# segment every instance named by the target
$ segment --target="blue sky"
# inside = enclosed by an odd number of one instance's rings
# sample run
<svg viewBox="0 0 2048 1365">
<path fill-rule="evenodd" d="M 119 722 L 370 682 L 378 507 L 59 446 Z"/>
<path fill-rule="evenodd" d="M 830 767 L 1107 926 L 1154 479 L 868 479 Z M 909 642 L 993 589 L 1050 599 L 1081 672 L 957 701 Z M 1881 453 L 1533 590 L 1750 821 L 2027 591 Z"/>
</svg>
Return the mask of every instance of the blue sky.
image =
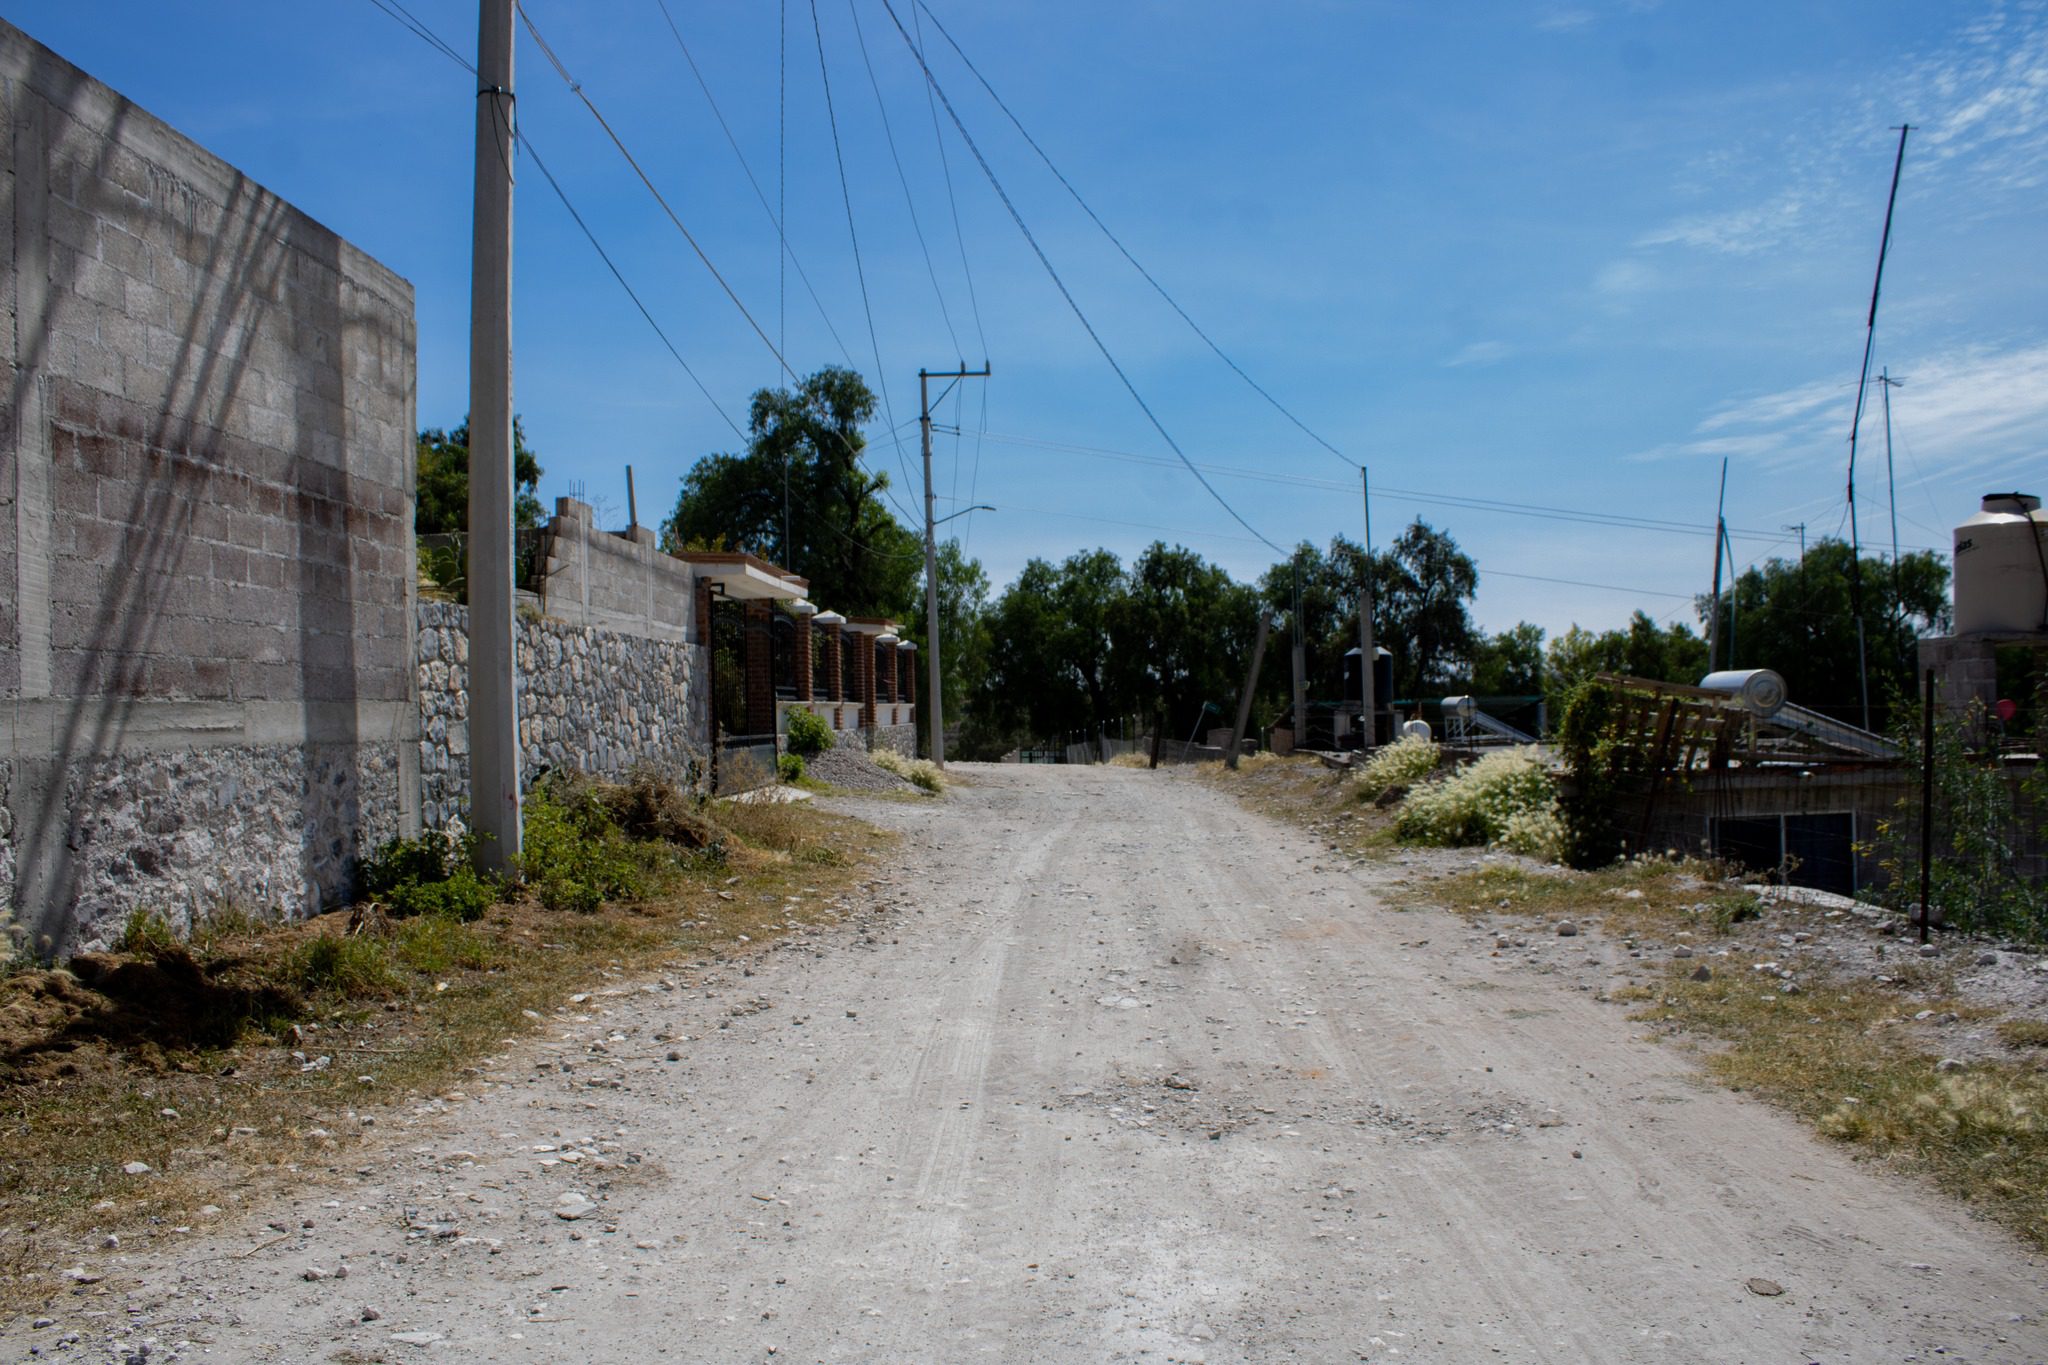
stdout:
<svg viewBox="0 0 2048 1365">
<path fill-rule="evenodd" d="M 1332 446 L 1372 469 L 1377 543 L 1418 514 L 1452 533 L 1480 565 L 1479 623 L 1614 626 L 1635 609 L 1683 620 L 1711 574 L 1713 495 L 1724 455 L 1738 559 L 1796 554 L 1797 535 L 1846 534 L 1843 483 L 1866 310 L 1898 123 L 1912 123 L 1873 364 L 1892 371 L 1900 542 L 1940 548 L 1983 491 L 2048 486 L 2048 9 L 2036 3 L 1266 3 L 931 3 L 934 12 L 1098 214 L 1231 357 Z M 873 321 L 871 343 L 828 124 L 810 2 L 667 4 L 771 203 L 781 162 L 790 244 L 824 309 L 791 268 L 779 286 L 777 237 L 654 0 L 529 0 L 534 21 L 797 371 L 850 361 L 874 382 L 878 349 L 901 449 L 878 421 L 871 456 L 914 509 L 916 369 L 991 360 L 996 374 L 942 407 L 935 465 L 941 512 L 982 501 L 1002 509 L 956 522 L 999 586 L 1030 557 L 1180 540 L 1247 577 L 1276 560 L 1178 464 L 1048 279 L 924 82 L 879 0 L 819 0 L 817 12 Z M 466 409 L 472 79 L 365 0 L 319 5 L 19 0 L 5 17 L 393 266 L 418 288 L 420 423 L 451 426 Z M 1160 422 L 1256 533 L 1282 545 L 1360 532 L 1357 474 L 1246 388 L 1124 262 L 927 26 L 932 69 L 1038 241 Z M 543 498 L 579 489 L 622 525 L 629 462 L 649 521 L 694 459 L 739 441 L 660 344 L 532 167 L 522 164 L 516 212 L 515 402 L 546 468 Z M 735 421 L 777 362 L 533 44 L 521 34 L 517 80 L 523 128 L 692 368 Z M 1857 483 L 1865 543 L 1889 546 L 1882 427 L 1868 422 Z M 409 9 L 460 50 L 474 53 L 474 6 L 413 0 Z M 1473 505 L 1478 500 L 1593 516 L 1574 521 Z M 1612 525 L 1612 516 L 1683 524 L 1671 530 Z"/>
</svg>

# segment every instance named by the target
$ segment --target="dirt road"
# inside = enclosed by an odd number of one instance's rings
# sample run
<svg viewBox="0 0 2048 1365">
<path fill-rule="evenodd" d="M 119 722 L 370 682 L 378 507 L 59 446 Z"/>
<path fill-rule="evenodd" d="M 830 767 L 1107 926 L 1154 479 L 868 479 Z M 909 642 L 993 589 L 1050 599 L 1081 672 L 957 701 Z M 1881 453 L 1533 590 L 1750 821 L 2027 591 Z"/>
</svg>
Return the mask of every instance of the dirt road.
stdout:
<svg viewBox="0 0 2048 1365">
<path fill-rule="evenodd" d="M 1681 1054 L 1639 1038 L 1620 1007 L 1503 959 L 1449 915 L 1382 908 L 1383 868 L 1347 865 L 1186 777 L 1116 769 L 983 767 L 942 802 L 855 807 L 907 833 L 886 916 L 675 981 L 676 989 L 626 982 L 566 1005 L 539 1042 L 510 1046 L 463 1099 L 382 1120 L 403 1130 L 388 1159 L 318 1179 L 290 1204 L 234 1216 L 175 1261 L 110 1260 L 107 1283 L 140 1286 L 4 1332 L 0 1345 L 74 1358 L 154 1346 L 150 1359 L 632 1361 L 1739 1362 L 2042 1361 L 2043 1265 L 1928 1193 L 1853 1163 L 1765 1108 L 1700 1082 Z M 1579 958 L 1620 954 L 1589 934 L 1569 948 Z"/>
</svg>

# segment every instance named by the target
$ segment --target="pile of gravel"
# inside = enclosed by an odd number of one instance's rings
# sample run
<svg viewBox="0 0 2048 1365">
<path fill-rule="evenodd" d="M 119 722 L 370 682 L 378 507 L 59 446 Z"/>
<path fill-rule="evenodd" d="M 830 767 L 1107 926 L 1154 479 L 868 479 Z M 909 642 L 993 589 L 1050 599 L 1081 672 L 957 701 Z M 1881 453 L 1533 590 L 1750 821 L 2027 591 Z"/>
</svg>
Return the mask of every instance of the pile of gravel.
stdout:
<svg viewBox="0 0 2048 1365">
<path fill-rule="evenodd" d="M 842 743 L 829 750 L 805 759 L 806 775 L 839 788 L 855 791 L 886 792 L 917 789 L 913 784 L 874 763 L 864 750 L 851 744 Z"/>
</svg>

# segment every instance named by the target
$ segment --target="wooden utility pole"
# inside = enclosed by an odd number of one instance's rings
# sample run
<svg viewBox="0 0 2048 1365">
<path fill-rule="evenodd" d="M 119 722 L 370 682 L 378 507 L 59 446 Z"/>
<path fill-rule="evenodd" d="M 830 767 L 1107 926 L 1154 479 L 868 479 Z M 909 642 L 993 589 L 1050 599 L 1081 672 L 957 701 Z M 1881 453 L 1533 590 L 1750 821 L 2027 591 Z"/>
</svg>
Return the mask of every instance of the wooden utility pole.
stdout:
<svg viewBox="0 0 2048 1365">
<path fill-rule="evenodd" d="M 987 378 L 992 371 L 987 361 L 978 372 L 962 368 L 949 372 L 930 372 L 920 368 L 920 422 L 924 495 L 928 692 L 925 704 L 928 718 L 928 748 L 931 761 L 942 769 L 945 763 L 942 691 L 942 681 L 932 466 L 931 419 L 928 380 L 935 377 L 952 379 L 956 382 L 972 377 Z"/>
<path fill-rule="evenodd" d="M 1270 622 L 1262 608 L 1258 620 L 1254 651 L 1244 685 L 1228 752 L 1225 756 L 1226 767 L 1234 771 L 1237 767 L 1244 734 L 1249 721 L 1254 691 L 1260 670 Z"/>
<path fill-rule="evenodd" d="M 514 635 L 513 504 L 514 472 L 511 351 L 512 161 L 514 150 L 513 37 L 516 0 L 481 0 L 478 43 L 473 236 L 468 535 L 470 822 L 478 836 L 477 860 L 485 872 L 510 873 L 521 850 L 521 787 Z"/>
</svg>

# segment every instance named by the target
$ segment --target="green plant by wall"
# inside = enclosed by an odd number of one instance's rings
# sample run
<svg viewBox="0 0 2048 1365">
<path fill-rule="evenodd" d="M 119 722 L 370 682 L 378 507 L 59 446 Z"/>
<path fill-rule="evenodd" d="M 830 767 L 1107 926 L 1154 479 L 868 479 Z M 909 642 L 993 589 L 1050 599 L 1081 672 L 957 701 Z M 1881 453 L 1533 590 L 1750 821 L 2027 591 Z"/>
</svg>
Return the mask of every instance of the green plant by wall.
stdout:
<svg viewBox="0 0 2048 1365">
<path fill-rule="evenodd" d="M 779 755 L 777 761 L 778 775 L 782 781 L 791 783 L 801 781 L 805 775 L 805 764 L 802 756 L 793 752 Z"/>
<path fill-rule="evenodd" d="M 381 902 L 396 916 L 437 915 L 472 922 L 499 899 L 500 890 L 494 881 L 478 873 L 473 866 L 474 836 L 458 840 L 442 833 L 426 833 L 414 839 L 390 839 L 363 863 L 358 877 L 363 897 Z"/>
<path fill-rule="evenodd" d="M 2048 887 L 2019 876 L 2019 850 L 2024 822 L 2048 807 L 2048 776 L 2038 763 L 2024 779 L 1989 755 L 1972 753 L 1967 737 L 1983 731 L 1982 717 L 1938 712 L 1934 729 L 1934 789 L 1929 900 L 1938 922 L 1952 928 L 2040 942 L 2048 941 Z M 1877 825 L 1876 835 L 1865 851 L 1874 853 L 1885 876 L 1878 897 L 1889 908 L 1912 914 L 1919 903 L 1921 806 L 1919 780 L 1926 750 L 1918 705 L 1894 702 L 1893 738 L 1903 750 L 1903 766 L 1916 777 L 1913 793 Z"/>
<path fill-rule="evenodd" d="M 787 733 L 787 747 L 790 755 L 811 756 L 833 748 L 834 742 L 830 728 L 823 719 L 807 709 L 794 709 L 789 713 Z"/>
<path fill-rule="evenodd" d="M 1557 729 L 1557 746 L 1569 779 L 1557 802 L 1561 826 L 1561 861 L 1578 869 L 1600 868 L 1618 860 L 1625 852 L 1624 838 L 1615 818 L 1627 794 L 1641 783 L 1644 756 L 1630 746 L 1619 743 L 1611 735 L 1617 699 L 1613 689 L 1592 679 L 1575 686 L 1567 695 Z"/>
<path fill-rule="evenodd" d="M 590 912 L 608 899 L 639 894 L 644 884 L 642 860 L 590 787 L 565 781 L 542 781 L 524 800 L 524 849 L 518 863 L 521 876 L 546 909 Z"/>
</svg>

